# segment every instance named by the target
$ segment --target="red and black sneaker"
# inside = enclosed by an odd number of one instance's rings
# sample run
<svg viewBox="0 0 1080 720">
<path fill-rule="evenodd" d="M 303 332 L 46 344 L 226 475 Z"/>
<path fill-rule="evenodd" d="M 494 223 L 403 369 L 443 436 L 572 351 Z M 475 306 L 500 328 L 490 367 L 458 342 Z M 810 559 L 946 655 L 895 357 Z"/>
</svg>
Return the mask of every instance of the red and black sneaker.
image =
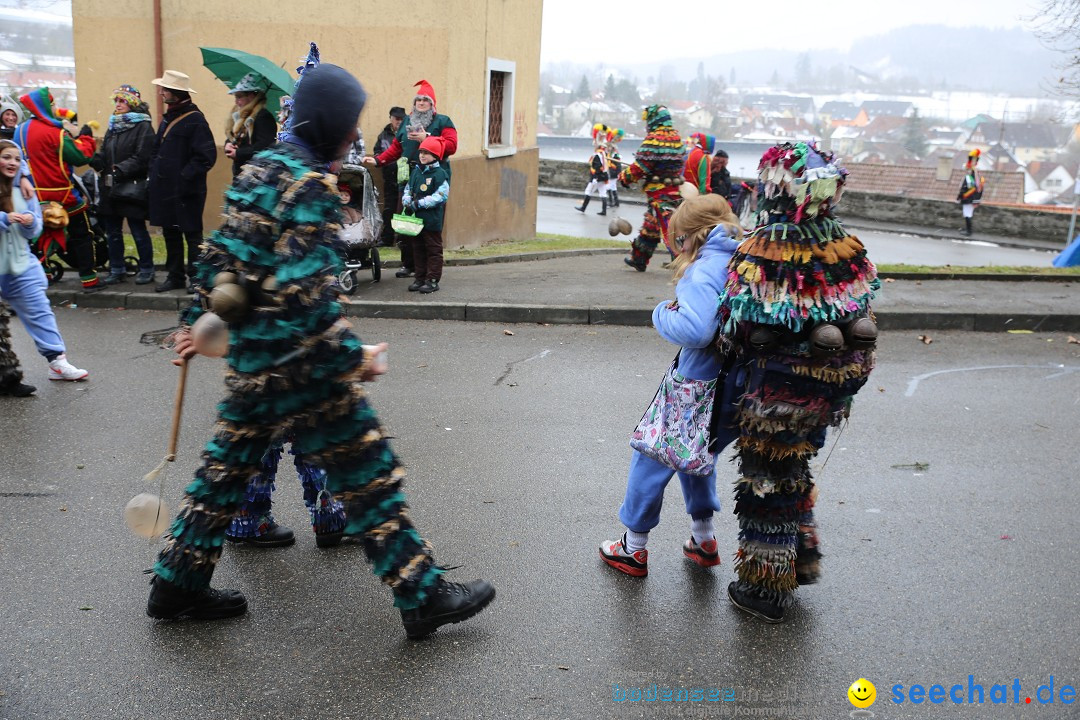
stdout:
<svg viewBox="0 0 1080 720">
<path fill-rule="evenodd" d="M 715 538 L 705 541 L 699 545 L 692 536 L 683 546 L 683 551 L 685 556 L 702 567 L 713 567 L 721 564 L 721 560 L 719 556 L 717 542 Z"/>
<path fill-rule="evenodd" d="M 599 548 L 600 555 L 604 562 L 610 566 L 622 572 L 635 577 L 643 577 L 648 574 L 647 561 L 649 552 L 645 549 L 630 553 L 625 546 L 625 533 L 621 539 L 614 541 L 605 541 Z"/>
</svg>

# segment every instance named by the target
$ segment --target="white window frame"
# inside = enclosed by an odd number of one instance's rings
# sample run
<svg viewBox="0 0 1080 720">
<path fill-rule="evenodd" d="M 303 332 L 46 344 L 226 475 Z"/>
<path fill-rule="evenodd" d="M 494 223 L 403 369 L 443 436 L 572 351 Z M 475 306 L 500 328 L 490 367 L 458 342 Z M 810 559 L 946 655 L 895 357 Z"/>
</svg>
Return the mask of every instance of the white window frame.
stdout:
<svg viewBox="0 0 1080 720">
<path fill-rule="evenodd" d="M 513 143 L 514 137 L 514 98 L 516 71 L 516 62 L 488 57 L 485 82 L 484 123 L 483 134 L 485 155 L 489 158 L 503 157 L 516 154 L 517 148 Z M 490 116 L 490 93 L 492 72 L 501 72 L 509 75 L 508 87 L 504 88 L 503 105 L 503 143 L 492 145 L 488 143 Z"/>
</svg>

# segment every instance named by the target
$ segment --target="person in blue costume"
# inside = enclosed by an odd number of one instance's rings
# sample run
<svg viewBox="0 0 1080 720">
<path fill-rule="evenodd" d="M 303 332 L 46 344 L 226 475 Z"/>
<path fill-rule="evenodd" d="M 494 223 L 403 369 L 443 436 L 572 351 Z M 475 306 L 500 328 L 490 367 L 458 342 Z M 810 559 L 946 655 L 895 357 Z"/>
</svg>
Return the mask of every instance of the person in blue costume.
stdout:
<svg viewBox="0 0 1080 720">
<path fill-rule="evenodd" d="M 228 368 L 218 422 L 153 569 L 147 615 L 156 618 L 220 619 L 245 613 L 248 601 L 240 591 L 211 589 L 210 583 L 230 522 L 269 446 L 291 437 L 310 461 L 325 470 L 327 488 L 347 512 L 346 532 L 363 537 L 363 547 L 376 575 L 392 590 L 408 637 L 420 639 L 443 625 L 474 617 L 494 599 L 496 589 L 486 581 L 450 583 L 408 515 L 402 484 L 405 473 L 365 395 L 362 383 L 378 375 L 377 354 L 385 346 L 364 346 L 344 317 L 335 279 L 339 271 L 340 202 L 330 164 L 341 158 L 355 139 L 365 94 L 358 81 L 342 68 L 324 63 L 308 72 L 294 94 L 291 129 L 286 140 L 254 156 L 227 191 L 224 224 L 206 243 L 198 271 L 200 294 L 218 314 L 222 287 L 235 284 L 242 302 L 230 312 Z M 205 311 L 194 305 L 186 314 L 174 346 L 183 362 L 197 354 L 189 327 Z"/>
</svg>

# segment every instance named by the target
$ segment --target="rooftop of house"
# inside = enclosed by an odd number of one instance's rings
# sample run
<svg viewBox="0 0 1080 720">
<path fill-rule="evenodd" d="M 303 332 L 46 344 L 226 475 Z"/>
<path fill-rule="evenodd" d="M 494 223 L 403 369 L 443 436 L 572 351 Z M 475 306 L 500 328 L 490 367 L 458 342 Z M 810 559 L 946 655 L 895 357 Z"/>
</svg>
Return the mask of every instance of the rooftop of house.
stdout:
<svg viewBox="0 0 1080 720">
<path fill-rule="evenodd" d="M 853 103 L 844 101 L 829 101 L 822 105 L 819 111 L 820 114 L 827 115 L 834 120 L 840 120 L 845 121 L 854 120 L 858 115 L 860 108 Z"/>
<path fill-rule="evenodd" d="M 968 142 L 975 144 L 995 143 L 1000 142 L 1015 148 L 1059 148 L 1068 137 L 1063 138 L 1059 125 L 1048 123 L 1028 123 L 991 121 L 978 124 Z"/>
<path fill-rule="evenodd" d="M 865 111 L 870 118 L 875 118 L 881 116 L 888 116 L 900 118 L 904 117 L 913 110 L 914 106 L 910 101 L 870 100 L 862 102 L 861 109 Z"/>
<path fill-rule="evenodd" d="M 963 168 L 952 168 L 948 180 L 938 180 L 936 168 L 913 164 L 895 165 L 863 162 L 847 164 L 849 175 L 846 185 L 849 190 L 896 196 L 947 201 L 955 201 L 965 172 Z M 1024 174 L 1019 172 L 984 171 L 982 174 L 986 182 L 982 202 L 1022 203 L 1024 195 Z"/>
</svg>

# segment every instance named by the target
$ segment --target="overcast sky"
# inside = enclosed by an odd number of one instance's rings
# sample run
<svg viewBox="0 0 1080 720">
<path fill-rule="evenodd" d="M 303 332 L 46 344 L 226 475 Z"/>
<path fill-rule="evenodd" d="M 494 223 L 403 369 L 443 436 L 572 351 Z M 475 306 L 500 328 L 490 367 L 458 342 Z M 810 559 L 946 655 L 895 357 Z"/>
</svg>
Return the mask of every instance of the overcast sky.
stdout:
<svg viewBox="0 0 1080 720">
<path fill-rule="evenodd" d="M 621 0 L 601 3 L 578 0 L 544 0 L 541 64 L 569 61 L 581 63 L 636 63 L 680 57 L 704 57 L 716 54 L 771 47 L 791 49 L 799 42 L 798 47 L 847 50 L 853 40 L 916 24 L 1010 28 L 1024 25 L 1024 19 L 1042 5 L 1042 0 L 908 0 L 887 2 L 875 0 L 827 0 L 815 3 L 798 0 L 667 0 Z M 994 48 L 979 48 L 978 52 L 993 52 Z"/>
</svg>

